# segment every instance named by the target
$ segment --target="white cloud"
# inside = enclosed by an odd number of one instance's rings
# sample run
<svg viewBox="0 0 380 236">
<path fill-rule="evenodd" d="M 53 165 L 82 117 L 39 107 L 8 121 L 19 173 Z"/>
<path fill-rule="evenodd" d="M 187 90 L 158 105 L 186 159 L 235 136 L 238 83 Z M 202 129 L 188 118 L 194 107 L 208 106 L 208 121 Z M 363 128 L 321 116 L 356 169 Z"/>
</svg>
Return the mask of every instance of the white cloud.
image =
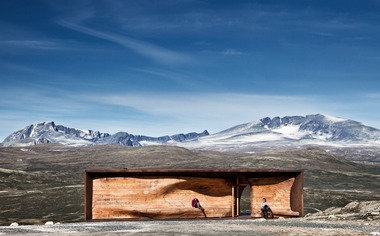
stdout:
<svg viewBox="0 0 380 236">
<path fill-rule="evenodd" d="M 59 24 L 67 28 L 102 39 L 107 40 L 111 42 L 116 43 L 124 47 L 132 50 L 139 54 L 156 62 L 162 64 L 174 65 L 183 64 L 194 62 L 192 58 L 188 55 L 167 49 L 141 40 L 137 40 L 130 37 L 115 34 L 108 32 L 104 32 L 92 29 L 72 22 L 66 21 L 60 21 Z"/>
<path fill-rule="evenodd" d="M 151 116 L 161 120 L 156 120 L 156 125 L 162 123 L 168 125 L 169 122 L 165 122 L 165 119 L 171 118 L 170 122 L 173 126 L 177 126 L 179 130 L 188 127 L 192 130 L 197 129 L 208 129 L 212 132 L 216 132 L 230 127 L 234 125 L 259 119 L 268 116 L 303 115 L 317 113 L 319 108 L 311 105 L 312 100 L 304 97 L 278 96 L 272 96 L 241 94 L 228 93 L 202 94 L 194 94 L 172 93 L 170 94 L 132 94 L 110 95 L 91 97 L 87 97 L 87 99 L 110 106 L 115 106 L 131 108 Z"/>
</svg>

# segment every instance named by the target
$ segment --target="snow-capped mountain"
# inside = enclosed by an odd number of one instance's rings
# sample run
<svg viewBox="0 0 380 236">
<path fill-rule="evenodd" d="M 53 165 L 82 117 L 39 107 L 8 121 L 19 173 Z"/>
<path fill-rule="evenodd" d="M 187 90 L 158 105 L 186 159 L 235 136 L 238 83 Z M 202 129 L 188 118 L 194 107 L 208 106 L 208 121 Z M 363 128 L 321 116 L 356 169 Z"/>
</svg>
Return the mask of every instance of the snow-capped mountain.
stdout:
<svg viewBox="0 0 380 236">
<path fill-rule="evenodd" d="M 94 143 L 98 139 L 106 137 L 111 135 L 104 133 L 100 133 L 99 131 L 87 130 L 81 130 L 70 128 L 60 125 L 55 125 L 55 123 L 51 121 L 52 122 L 46 122 L 35 124 L 28 126 L 21 130 L 15 132 L 8 136 L 3 142 L 4 146 L 12 145 L 17 146 L 25 146 L 38 144 L 49 143 L 60 143 L 66 145 L 80 146 L 83 145 L 90 145 Z"/>
<path fill-rule="evenodd" d="M 380 130 L 365 125 L 356 121 L 318 114 L 313 115 L 299 116 L 273 117 L 275 118 L 266 117 L 256 122 L 252 122 L 239 125 L 233 127 L 215 134 L 200 138 L 196 141 L 180 143 L 180 146 L 191 148 L 225 151 L 237 151 L 252 152 L 260 150 L 269 150 L 290 147 L 298 147 L 308 145 L 347 146 L 361 145 L 376 146 L 380 145 Z"/>
<path fill-rule="evenodd" d="M 207 129 L 201 133 L 176 134 L 171 136 L 153 137 L 129 134 L 125 132 L 119 132 L 113 135 L 106 133 L 102 133 L 98 131 L 88 130 L 80 130 L 59 125 L 55 125 L 55 123 L 51 121 L 52 122 L 46 122 L 30 125 L 21 130 L 14 132 L 5 139 L 2 144 L 4 146 L 26 146 L 47 143 L 58 143 L 71 146 L 84 146 L 102 144 L 116 144 L 130 146 L 140 146 L 152 144 L 166 144 L 176 142 L 182 142 L 208 135 Z"/>
<path fill-rule="evenodd" d="M 114 144 L 130 146 L 161 145 L 175 145 L 193 149 L 228 151 L 251 152 L 284 148 L 292 148 L 310 145 L 331 146 L 343 146 L 347 147 L 360 146 L 380 146 L 380 130 L 364 125 L 357 121 L 318 114 L 313 115 L 276 117 L 273 118 L 267 117 L 255 122 L 241 124 L 215 134 L 210 135 L 206 130 L 201 133 L 178 134 L 169 136 L 153 137 L 139 135 L 135 135 L 125 132 L 119 132 L 112 135 L 90 130 L 80 130 L 59 125 L 55 125 L 54 122 L 45 122 L 28 126 L 23 129 L 13 133 L 4 140 L 1 146 L 11 146 L 32 145 L 44 143 L 58 143 L 73 146 L 79 146 L 109 144 Z"/>
</svg>

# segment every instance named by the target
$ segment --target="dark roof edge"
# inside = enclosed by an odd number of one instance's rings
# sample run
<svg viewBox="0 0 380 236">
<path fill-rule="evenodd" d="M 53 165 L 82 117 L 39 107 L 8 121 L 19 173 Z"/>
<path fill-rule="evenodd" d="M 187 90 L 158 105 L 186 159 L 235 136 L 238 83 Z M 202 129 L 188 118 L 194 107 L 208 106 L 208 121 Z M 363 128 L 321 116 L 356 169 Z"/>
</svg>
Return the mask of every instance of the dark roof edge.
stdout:
<svg viewBox="0 0 380 236">
<path fill-rule="evenodd" d="M 100 168 L 96 169 L 88 169 L 84 171 L 89 174 L 94 173 L 151 173 L 207 173 L 281 173 L 279 172 L 286 173 L 299 173 L 304 172 L 304 170 L 274 169 L 268 169 L 246 168 L 216 169 L 208 169 L 204 168 L 200 169 L 195 168 L 187 169 L 183 168 L 179 169 L 175 169 L 143 168 L 139 169 L 117 168 Z"/>
</svg>

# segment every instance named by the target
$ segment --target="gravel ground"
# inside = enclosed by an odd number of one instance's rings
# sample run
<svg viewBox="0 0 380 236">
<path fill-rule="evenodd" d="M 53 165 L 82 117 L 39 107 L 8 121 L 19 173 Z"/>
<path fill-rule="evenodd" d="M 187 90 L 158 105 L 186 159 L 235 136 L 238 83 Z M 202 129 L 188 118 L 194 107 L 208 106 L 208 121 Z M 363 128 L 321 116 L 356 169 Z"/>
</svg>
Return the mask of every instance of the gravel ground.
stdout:
<svg viewBox="0 0 380 236">
<path fill-rule="evenodd" d="M 380 221 L 369 221 L 365 220 L 349 221 L 310 221 L 303 218 L 297 219 L 277 219 L 269 220 L 255 219 L 233 220 L 226 219 L 220 220 L 209 219 L 195 220 L 177 220 L 143 221 L 90 222 L 48 225 L 36 225 L 6 226 L 0 227 L 0 235 L 26 235 L 30 236 L 35 235 L 100 235 L 104 236 L 119 235 L 218 235 L 216 236 L 232 235 L 314 235 L 380 235 Z"/>
</svg>

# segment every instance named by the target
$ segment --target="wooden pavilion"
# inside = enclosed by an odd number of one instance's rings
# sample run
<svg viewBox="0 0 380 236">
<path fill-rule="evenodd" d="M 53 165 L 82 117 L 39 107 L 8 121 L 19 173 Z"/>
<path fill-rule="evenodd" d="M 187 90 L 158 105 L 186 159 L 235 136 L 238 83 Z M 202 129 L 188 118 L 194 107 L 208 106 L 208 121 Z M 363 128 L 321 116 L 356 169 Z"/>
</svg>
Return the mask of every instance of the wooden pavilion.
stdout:
<svg viewBox="0 0 380 236">
<path fill-rule="evenodd" d="M 187 218 L 204 217 L 201 211 L 191 206 L 191 202 L 194 197 L 198 198 L 205 211 L 206 217 L 236 217 L 240 215 L 240 201 L 244 188 L 250 186 L 251 217 L 261 217 L 260 207 L 262 198 L 266 198 L 274 214 L 285 216 L 303 216 L 303 171 L 297 170 L 253 169 L 93 169 L 85 171 L 85 220 L 95 220 L 141 218 L 152 218 L 156 219 L 173 218 Z"/>
</svg>

